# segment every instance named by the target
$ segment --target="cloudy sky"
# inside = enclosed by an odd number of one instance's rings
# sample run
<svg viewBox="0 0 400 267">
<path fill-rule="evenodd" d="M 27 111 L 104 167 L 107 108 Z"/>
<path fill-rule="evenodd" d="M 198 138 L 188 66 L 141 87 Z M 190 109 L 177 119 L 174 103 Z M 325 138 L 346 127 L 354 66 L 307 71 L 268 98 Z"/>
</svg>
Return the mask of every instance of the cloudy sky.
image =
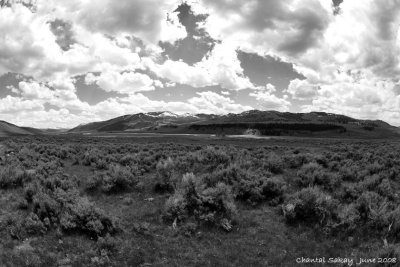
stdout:
<svg viewBox="0 0 400 267">
<path fill-rule="evenodd" d="M 132 113 L 168 110 L 177 113 L 236 113 L 252 109 L 298 112 L 323 111 L 344 114 L 358 118 L 381 119 L 400 126 L 400 40 L 398 35 L 400 19 L 400 0 L 191 0 L 185 2 L 181 0 L 55 0 L 19 1 L 0 0 L 0 112 L 0 119 L 20 125 L 44 128 L 64 128 Z"/>
</svg>

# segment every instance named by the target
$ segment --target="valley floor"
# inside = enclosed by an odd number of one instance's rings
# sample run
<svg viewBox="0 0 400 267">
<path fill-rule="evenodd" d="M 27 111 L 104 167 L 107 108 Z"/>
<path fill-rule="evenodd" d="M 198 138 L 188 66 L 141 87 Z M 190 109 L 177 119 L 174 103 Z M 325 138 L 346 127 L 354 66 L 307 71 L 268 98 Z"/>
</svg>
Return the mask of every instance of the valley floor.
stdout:
<svg viewBox="0 0 400 267">
<path fill-rule="evenodd" d="M 106 138 L 87 136 L 8 137 L 0 140 L 0 215 L 0 266 L 274 266 L 321 266 L 321 264 L 297 263 L 302 258 L 347 258 L 356 261 L 360 258 L 386 258 L 386 263 L 358 266 L 399 266 L 400 218 L 400 142 L 392 140 L 355 140 L 296 138 L 247 139 L 194 136 L 164 136 L 157 138 L 146 136 L 121 138 L 110 136 Z M 327 266 L 351 266 L 346 263 Z"/>
</svg>

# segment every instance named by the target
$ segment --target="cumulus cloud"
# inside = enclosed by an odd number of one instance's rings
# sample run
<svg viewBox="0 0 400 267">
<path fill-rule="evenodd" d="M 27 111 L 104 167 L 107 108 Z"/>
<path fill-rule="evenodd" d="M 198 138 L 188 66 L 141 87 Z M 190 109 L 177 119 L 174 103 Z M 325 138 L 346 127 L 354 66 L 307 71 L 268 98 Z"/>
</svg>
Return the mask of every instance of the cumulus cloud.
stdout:
<svg viewBox="0 0 400 267">
<path fill-rule="evenodd" d="M 162 82 L 160 86 L 160 81 L 153 81 L 148 75 L 139 73 L 131 72 L 126 72 L 122 73 L 112 71 L 108 72 L 102 72 L 98 77 L 90 73 L 85 77 L 85 82 L 88 84 L 96 83 L 99 87 L 108 92 L 114 91 L 123 94 L 133 94 L 137 92 L 144 91 L 148 91 L 155 90 L 154 86 L 162 87 Z"/>
<path fill-rule="evenodd" d="M 224 43 L 216 45 L 208 57 L 197 63 L 192 66 L 182 61 L 167 60 L 161 64 L 157 64 L 151 60 L 145 60 L 143 64 L 160 77 L 175 83 L 186 84 L 195 87 L 203 87 L 207 86 L 220 85 L 222 88 L 232 90 L 253 89 L 257 87 L 248 78 L 243 75 L 243 69 L 240 64 L 237 53 L 234 48 Z"/>
<path fill-rule="evenodd" d="M 119 70 L 140 68 L 140 59 L 137 53 L 128 48 L 119 47 L 113 40 L 100 33 L 92 33 L 78 24 L 74 24 L 73 43 L 71 35 L 72 28 L 59 19 L 58 26 L 54 26 L 54 20 L 51 14 L 32 13 L 29 9 L 21 5 L 16 5 L 11 8 L 0 8 L 0 45 L 0 75 L 7 72 L 22 73 L 43 81 L 48 81 L 61 76 L 65 78 L 91 71 L 101 71 L 112 67 Z"/>
<path fill-rule="evenodd" d="M 20 82 L 19 84 L 19 88 L 22 96 L 26 98 L 30 98 L 44 100 L 49 100 L 54 97 L 54 92 L 52 91 L 47 87 L 38 83 L 34 82 Z"/>
<path fill-rule="evenodd" d="M 318 92 L 317 92 L 319 88 L 317 85 L 310 84 L 307 80 L 302 80 L 296 79 L 291 81 L 288 87 L 287 92 L 291 95 L 293 99 L 304 100 L 309 100 L 313 98 Z"/>
<path fill-rule="evenodd" d="M 399 97 L 396 93 L 395 84 L 391 82 L 378 80 L 371 74 L 365 74 L 365 76 L 348 78 L 349 80 L 332 84 L 321 85 L 320 89 L 316 93 L 311 103 L 303 106 L 303 111 L 324 111 L 336 113 L 343 113 L 357 118 L 370 119 L 381 119 L 386 121 L 395 122 L 394 118 L 400 118 L 400 106 Z"/>
<path fill-rule="evenodd" d="M 26 78 L 3 85 L 11 95 L 0 99 L 0 115 L 22 122 L 24 116 L 43 116 L 34 125 L 44 125 L 46 120 L 61 126 L 68 123 L 83 122 L 139 111 L 153 111 L 159 109 L 187 112 L 237 112 L 252 108 L 300 111 L 295 109 L 300 99 L 303 110 L 323 110 L 366 118 L 379 118 L 400 124 L 400 60 L 400 40 L 398 36 L 400 20 L 400 0 L 373 1 L 307 0 L 270 1 L 260 0 L 187 0 L 186 10 L 174 12 L 181 2 L 176 0 L 124 0 L 120 1 L 102 0 L 97 1 L 81 0 L 60 1 L 56 0 L 37 0 L 37 7 L 22 5 L 0 8 L 0 76 L 8 72 L 24 74 Z M 259 70 L 247 74 L 238 58 L 238 51 L 262 58 L 276 58 L 301 75 L 279 80 L 279 86 L 272 87 L 268 73 Z M 91 105 L 78 99 L 76 76 L 84 77 L 87 84 L 97 85 L 99 92 L 113 92 L 112 97 L 96 105 Z M 184 101 L 169 102 L 151 100 L 150 93 L 156 95 L 181 85 L 197 88 L 210 87 L 209 91 L 188 95 Z M 251 89 L 249 95 L 255 100 L 253 108 L 228 98 L 233 91 Z M 63 120 L 51 120 L 50 116 L 62 116 Z M 202 44 L 193 51 L 187 48 L 197 44 Z M 259 66 L 271 64 L 266 59 Z M 251 81 L 255 76 L 260 83 Z M 46 105 L 54 107 L 50 112 Z M 250 58 L 248 64 L 255 64 Z"/>
<path fill-rule="evenodd" d="M 252 109 L 253 108 L 249 106 L 245 106 L 238 104 L 234 103 L 234 101 L 229 98 L 210 91 L 206 91 L 208 92 L 203 92 L 197 93 L 198 97 L 195 97 L 188 100 L 189 103 L 197 108 L 198 113 L 208 113 L 208 114 L 212 113 L 216 114 L 233 113 L 237 113 Z"/>
<path fill-rule="evenodd" d="M 53 33 L 56 37 L 56 43 L 60 46 L 62 50 L 66 51 L 70 49 L 73 44 L 76 43 L 72 29 L 72 27 L 71 23 L 58 19 L 54 19 L 56 20 L 49 22 L 50 24 L 50 28 Z"/>
<path fill-rule="evenodd" d="M 183 3 L 171 14 L 169 14 L 168 19 L 185 27 L 187 34 L 186 38 L 181 38 L 174 42 L 160 42 L 160 46 L 164 51 L 164 55 L 173 60 L 179 60 L 181 59 L 185 62 L 191 65 L 201 61 L 214 47 L 217 40 L 212 39 L 202 25 L 206 20 L 208 16 L 207 14 L 195 14 L 193 11 L 191 6 L 187 3 Z"/>
<path fill-rule="evenodd" d="M 11 115 L 11 113 L 18 112 L 22 110 L 31 111 L 43 110 L 44 109 L 43 105 L 35 101 L 29 100 L 25 100 L 19 97 L 17 97 L 7 96 L 7 97 L 0 99 L 0 114 L 7 114 L 7 113 Z"/>
<path fill-rule="evenodd" d="M 257 100 L 258 105 L 261 109 L 272 110 L 276 110 L 284 112 L 289 111 L 291 104 L 287 99 L 286 95 L 283 98 L 277 97 L 274 93 L 276 90 L 274 86 L 268 83 L 264 90 L 257 91 L 249 94 Z"/>
<path fill-rule="evenodd" d="M 24 81 L 19 82 L 19 87 L 16 92 L 21 96 L 21 101 L 31 101 L 39 105 L 50 104 L 57 107 L 62 108 L 67 108 L 73 111 L 80 111 L 89 108 L 88 104 L 79 100 L 76 94 L 74 85 L 69 81 L 56 81 L 48 84 L 40 83 L 33 81 L 26 82 Z"/>
<path fill-rule="evenodd" d="M 156 43 L 162 39 L 162 35 L 166 33 L 165 24 L 168 12 L 171 12 L 176 6 L 177 1 L 169 0 L 164 1 L 152 0 L 137 0 L 133 1 L 127 0 L 118 1 L 118 4 L 110 0 L 99 0 L 94 2 L 86 0 L 79 6 L 79 11 L 77 15 L 77 21 L 81 23 L 94 32 L 103 32 L 112 35 L 117 35 L 122 33 L 126 33 L 134 35 L 149 42 Z M 180 33 L 176 37 L 181 37 L 185 35 L 184 29 L 177 26 Z"/>
<path fill-rule="evenodd" d="M 203 0 L 201 2 L 210 14 L 210 16 L 206 23 L 206 27 L 213 38 L 235 43 L 241 46 L 245 50 L 266 52 L 273 51 L 282 51 L 294 55 L 305 52 L 316 44 L 323 36 L 324 30 L 329 24 L 329 10 L 319 1 L 314 0 L 300 1 L 272 1 L 254 0 L 250 1 L 244 0 L 235 1 L 223 0 L 219 1 Z"/>
</svg>

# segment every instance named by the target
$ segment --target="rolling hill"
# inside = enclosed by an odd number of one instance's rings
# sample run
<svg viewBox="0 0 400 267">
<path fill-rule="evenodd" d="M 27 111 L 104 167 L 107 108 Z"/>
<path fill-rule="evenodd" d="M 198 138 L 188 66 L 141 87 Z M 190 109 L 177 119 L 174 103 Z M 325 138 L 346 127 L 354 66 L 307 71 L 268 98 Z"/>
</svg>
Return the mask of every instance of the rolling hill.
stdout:
<svg viewBox="0 0 400 267">
<path fill-rule="evenodd" d="M 4 121 L 0 121 L 0 137 L 16 136 L 25 135 L 39 135 L 44 133 L 41 130 L 33 128 L 25 127 L 20 127 L 10 123 Z"/>
<path fill-rule="evenodd" d="M 137 132 L 180 133 L 193 133 L 216 134 L 224 135 L 227 134 L 236 135 L 245 134 L 250 132 L 262 135 L 277 136 L 281 135 L 304 136 L 314 136 L 376 138 L 387 138 L 400 137 L 399 128 L 392 126 L 384 121 L 376 120 L 361 120 L 342 115 L 322 112 L 299 113 L 295 113 L 272 111 L 263 111 L 253 110 L 237 114 L 232 113 L 224 115 L 202 114 L 188 114 L 180 115 L 169 112 L 159 112 L 141 113 L 114 118 L 110 120 L 90 123 L 84 125 L 80 125 L 68 131 L 69 133 L 106 132 Z"/>
</svg>

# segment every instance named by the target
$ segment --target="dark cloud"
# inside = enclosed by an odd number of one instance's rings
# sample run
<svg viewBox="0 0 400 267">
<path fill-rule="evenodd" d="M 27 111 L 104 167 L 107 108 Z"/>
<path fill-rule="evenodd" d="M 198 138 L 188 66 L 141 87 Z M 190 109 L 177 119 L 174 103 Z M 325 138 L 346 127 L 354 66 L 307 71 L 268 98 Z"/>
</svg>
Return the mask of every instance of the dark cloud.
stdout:
<svg viewBox="0 0 400 267">
<path fill-rule="evenodd" d="M 335 15 L 339 14 L 341 10 L 340 6 L 343 2 L 345 0 L 332 0 L 333 10 L 334 15 Z"/>
<path fill-rule="evenodd" d="M 95 83 L 89 85 L 85 83 L 85 75 L 81 75 L 76 77 L 75 76 L 76 80 L 75 84 L 77 91 L 76 89 L 76 94 L 80 100 L 86 102 L 91 105 L 94 105 L 98 103 L 106 100 L 113 97 L 121 96 L 121 95 L 115 92 L 107 92 L 103 90 Z"/>
<path fill-rule="evenodd" d="M 5 97 L 9 95 L 13 96 L 17 96 L 18 94 L 14 92 L 13 92 L 12 88 L 14 88 L 18 89 L 19 85 L 19 82 L 32 80 L 32 78 L 21 74 L 11 73 L 7 73 L 1 76 L 0 77 L 0 99 Z"/>
<path fill-rule="evenodd" d="M 385 0 L 378 3 L 374 3 L 374 10 L 373 14 L 375 22 L 377 27 L 376 29 L 376 33 L 381 40 L 388 41 L 393 40 L 397 37 L 398 23 L 398 19 L 400 11 L 399 7 L 400 5 L 400 1 L 398 0 L 393 1 Z"/>
<path fill-rule="evenodd" d="M 189 4 L 183 2 L 174 12 L 178 13 L 179 22 L 184 26 L 187 32 L 187 37 L 177 41 L 172 44 L 167 42 L 160 42 L 160 47 L 164 49 L 163 55 L 168 57 L 173 60 L 182 60 L 188 64 L 192 65 L 195 63 L 199 62 L 214 48 L 216 41 L 208 35 L 209 34 L 199 25 L 207 19 L 208 15 L 202 14 L 194 14 Z"/>
<path fill-rule="evenodd" d="M 238 51 L 238 57 L 241 63 L 241 67 L 242 67 L 246 76 L 249 77 L 250 81 L 256 85 L 260 86 L 264 86 L 269 83 L 273 85 L 278 89 L 282 90 L 287 88 L 291 80 L 298 79 L 305 79 L 305 77 L 294 70 L 293 65 L 289 63 L 283 62 L 270 56 L 261 56 L 257 54 L 251 53 L 247 53 L 242 51 Z"/>
<path fill-rule="evenodd" d="M 316 44 L 322 37 L 329 23 L 329 19 L 322 6 L 318 1 L 301 1 L 302 5 L 297 6 L 292 9 L 290 1 L 277 1 L 253 0 L 250 5 L 248 0 L 235 0 L 237 1 L 225 0 L 218 1 L 212 0 L 202 0 L 208 5 L 213 7 L 217 10 L 222 10 L 226 13 L 230 13 L 238 15 L 243 19 L 239 19 L 236 26 L 237 30 L 244 31 L 254 31 L 262 33 L 266 29 L 277 31 L 281 30 L 282 25 L 290 25 L 291 30 L 287 33 L 282 34 L 282 41 L 278 47 L 280 51 L 286 52 L 290 55 L 295 56 L 305 52 Z"/>
<path fill-rule="evenodd" d="M 167 6 L 164 2 L 157 0 L 121 0 L 117 2 L 109 0 L 104 0 L 100 1 L 86 1 L 82 5 L 82 9 L 79 13 L 78 21 L 82 23 L 90 30 L 94 32 L 102 32 L 111 35 L 116 35 L 121 33 L 134 35 L 151 42 L 159 40 L 159 34 L 161 30 L 161 21 L 164 19 Z"/>
<path fill-rule="evenodd" d="M 393 91 L 398 97 L 400 94 L 400 85 L 398 84 L 396 84 L 393 89 Z"/>
<path fill-rule="evenodd" d="M 393 0 L 383 0 L 379 2 L 373 2 L 371 15 L 370 16 L 374 18 L 373 26 L 369 30 L 371 37 L 365 41 L 366 45 L 364 46 L 362 67 L 372 69 L 375 74 L 386 78 L 397 77 L 400 73 L 398 68 L 399 64 L 399 59 L 397 55 L 398 51 L 398 47 L 396 41 L 398 34 L 398 20 L 400 13 L 400 0 L 391 1 Z"/>
<path fill-rule="evenodd" d="M 56 42 L 60 47 L 62 50 L 66 51 L 70 49 L 72 45 L 76 43 L 75 39 L 74 38 L 74 34 L 72 30 L 72 25 L 69 23 L 59 19 L 55 19 L 55 20 L 50 22 L 50 28 L 53 33 L 56 37 Z"/>
<path fill-rule="evenodd" d="M 296 29 L 296 33 L 293 35 L 288 37 L 279 47 L 280 50 L 292 55 L 296 55 L 304 52 L 315 45 L 320 40 L 323 35 L 328 24 L 327 20 L 319 14 L 310 9 L 305 8 L 293 14 L 292 18 L 294 23 L 293 24 L 294 29 Z"/>
<path fill-rule="evenodd" d="M 207 19 L 208 15 L 206 14 L 199 14 L 195 15 L 192 10 L 191 6 L 186 3 L 182 3 L 184 4 L 179 5 L 177 9 L 173 12 L 177 12 L 177 15 L 179 19 L 179 21 L 185 28 L 189 35 L 193 35 L 202 36 L 207 35 L 206 31 L 203 28 L 199 27 L 199 23 L 203 22 Z"/>
<path fill-rule="evenodd" d="M 128 35 L 124 37 L 128 43 L 128 45 L 124 44 L 119 44 L 117 38 L 111 35 L 107 34 L 103 35 L 112 41 L 118 46 L 122 48 L 127 48 L 131 50 L 132 52 L 137 53 L 140 57 L 144 57 L 151 56 L 152 52 L 145 44 L 144 41 L 137 37 L 132 35 L 130 36 Z M 137 48 L 140 48 L 138 52 Z"/>
<path fill-rule="evenodd" d="M 0 0 L 0 8 L 9 7 L 11 7 L 16 4 L 21 4 L 29 9 L 33 12 L 36 12 L 37 6 L 36 0 Z"/>
<path fill-rule="evenodd" d="M 46 103 L 43 104 L 45 112 L 46 111 L 48 111 L 52 109 L 54 110 L 58 110 L 61 109 L 57 106 L 46 102 Z"/>
</svg>

